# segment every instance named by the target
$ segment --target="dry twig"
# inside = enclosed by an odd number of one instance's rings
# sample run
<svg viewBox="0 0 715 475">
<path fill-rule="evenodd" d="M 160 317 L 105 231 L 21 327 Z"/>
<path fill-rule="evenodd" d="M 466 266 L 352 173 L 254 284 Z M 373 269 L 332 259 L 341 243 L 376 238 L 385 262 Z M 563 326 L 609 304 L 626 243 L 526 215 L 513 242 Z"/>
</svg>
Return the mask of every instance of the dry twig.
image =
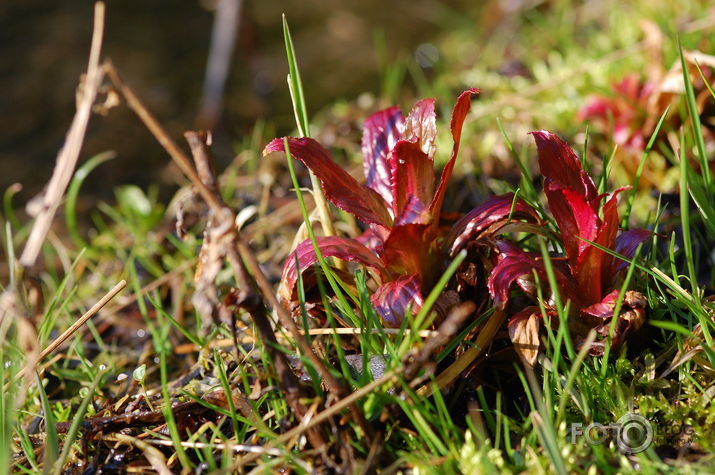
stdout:
<svg viewBox="0 0 715 475">
<path fill-rule="evenodd" d="M 212 129 L 218 123 L 221 113 L 225 83 L 228 75 L 236 37 L 240 24 L 242 0 L 219 0 L 216 6 L 209 53 L 200 109 L 197 122 L 201 128 Z"/>
<path fill-rule="evenodd" d="M 194 301 L 200 304 L 203 311 L 215 311 L 218 304 L 218 291 L 214 282 L 227 256 L 233 269 L 240 290 L 234 302 L 236 306 L 247 311 L 257 328 L 275 366 L 283 390 L 289 405 L 299 420 L 306 416 L 307 411 L 300 400 L 306 396 L 284 353 L 279 350 L 279 345 L 268 318 L 264 304 L 257 294 L 254 283 L 245 269 L 244 265 L 236 251 L 234 241 L 236 234 L 233 215 L 228 210 L 218 192 L 208 153 L 207 133 L 189 131 L 184 134 L 190 146 L 200 179 L 213 194 L 222 207 L 217 214 L 212 212 L 206 227 L 205 238 L 199 261 L 201 271 L 197 269 L 197 287 Z M 322 448 L 326 442 L 318 430 L 310 430 L 307 436 L 314 448 Z M 234 339 L 236 333 L 234 324 Z"/>
<path fill-rule="evenodd" d="M 104 20 L 105 6 L 103 2 L 96 2 L 95 7 L 94 28 L 87 72 L 81 87 L 81 98 L 64 144 L 58 154 L 53 174 L 43 195 L 32 201 L 28 206 L 30 214 L 34 214 L 36 218 L 20 259 L 20 264 L 26 268 L 34 265 L 44 242 L 57 209 L 72 176 L 79 157 L 87 127 L 98 90 L 103 78 L 103 72 L 99 64 L 104 28 Z"/>
<path fill-rule="evenodd" d="M 122 280 L 116 285 L 65 331 L 60 335 L 39 354 L 38 361 L 40 361 L 56 350 L 71 336 L 110 301 L 116 295 L 126 286 L 126 281 Z M 16 377 L 20 378 L 29 370 L 27 366 L 19 371 Z M 30 369 L 29 374 L 34 373 L 34 367 Z"/>
</svg>

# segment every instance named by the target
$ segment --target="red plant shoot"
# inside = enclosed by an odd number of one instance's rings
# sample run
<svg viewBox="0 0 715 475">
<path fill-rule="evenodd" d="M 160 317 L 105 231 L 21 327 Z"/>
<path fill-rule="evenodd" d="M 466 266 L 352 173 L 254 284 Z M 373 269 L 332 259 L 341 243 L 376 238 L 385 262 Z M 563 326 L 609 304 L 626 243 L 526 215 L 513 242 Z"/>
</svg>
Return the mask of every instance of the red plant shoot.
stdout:
<svg viewBox="0 0 715 475">
<path fill-rule="evenodd" d="M 558 290 L 563 299 L 572 301 L 570 307 L 577 317 L 569 321 L 577 343 L 582 342 L 589 330 L 594 327 L 601 337 L 608 336 L 611 318 L 617 318 L 613 346 L 619 346 L 628 331 L 637 329 L 643 324 L 645 299 L 633 291 L 626 292 L 621 315 L 613 316 L 618 293 L 617 287 L 626 263 L 599 248 L 611 249 L 627 258 L 632 258 L 639 244 L 652 235 L 648 230 L 635 229 L 619 233 L 619 219 L 617 207 L 617 196 L 624 188 L 619 189 L 609 195 L 599 195 L 591 177 L 583 170 L 576 154 L 568 145 L 555 135 L 545 131 L 532 132 L 537 146 L 540 170 L 544 178 L 544 189 L 551 213 L 559 231 L 566 261 L 553 260 Z M 500 244 L 500 262 L 493 270 L 489 280 L 489 289 L 496 303 L 505 305 L 509 297 L 509 289 L 515 282 L 527 295 L 535 296 L 536 288 L 532 277 L 535 270 L 542 283 L 546 281 L 545 268 L 540 254 L 525 252 L 515 245 L 505 241 Z M 539 308 L 531 306 L 517 313 L 509 324 L 510 334 L 522 348 L 521 354 L 532 363 L 536 356 L 533 348 L 527 349 L 523 343 L 534 341 L 533 334 L 541 317 Z M 594 355 L 602 354 L 604 342 L 601 338 L 588 349 Z M 555 308 L 549 308 L 549 314 L 556 316 Z"/>
<path fill-rule="evenodd" d="M 423 295 L 431 289 L 444 269 L 445 253 L 483 231 L 489 226 L 492 232 L 509 221 L 509 216 L 537 220 L 537 215 L 526 204 L 510 195 L 494 198 L 470 213 L 457 223 L 445 242 L 439 224 L 446 191 L 458 154 L 463 123 L 470 109 L 471 99 L 479 91 L 470 88 L 459 96 L 451 117 L 450 130 L 453 140 L 451 155 L 438 181 L 434 178 L 434 162 L 436 131 L 435 101 L 431 99 L 420 100 L 405 118 L 397 106 L 377 112 L 365 121 L 362 144 L 366 183 L 361 185 L 332 159 L 329 152 L 316 141 L 308 138 L 288 138 L 291 154 L 306 165 L 319 179 L 328 200 L 368 226 L 364 234 L 356 239 L 335 236 L 316 238 L 323 256 L 356 262 L 369 269 L 379 286 L 371 298 L 378 313 L 388 326 L 399 326 L 409 308 L 416 312 L 423 305 Z M 283 300 L 296 304 L 295 288 L 298 266 L 302 273 L 316 263 L 317 259 L 311 241 L 305 240 L 285 262 L 280 291 Z M 275 139 L 266 146 L 264 154 L 284 150 L 284 139 Z"/>
</svg>

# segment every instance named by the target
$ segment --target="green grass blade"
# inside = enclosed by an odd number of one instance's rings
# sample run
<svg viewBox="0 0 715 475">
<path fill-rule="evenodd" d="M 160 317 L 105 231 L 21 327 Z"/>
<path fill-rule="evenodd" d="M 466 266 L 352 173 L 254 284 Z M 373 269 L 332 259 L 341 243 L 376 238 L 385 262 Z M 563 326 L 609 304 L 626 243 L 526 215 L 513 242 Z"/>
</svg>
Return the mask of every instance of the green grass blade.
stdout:
<svg viewBox="0 0 715 475">
<path fill-rule="evenodd" d="M 700 66 L 699 62 L 695 59 L 695 64 L 701 77 L 703 81 L 703 82 L 713 98 L 715 99 L 715 91 L 710 84 L 709 80 L 706 77 Z"/>
<path fill-rule="evenodd" d="M 648 157 L 650 153 L 666 117 L 670 109 L 668 105 L 660 118 L 645 148 L 640 160 L 628 198 L 626 209 L 620 226 L 627 229 L 629 220 L 641 177 Z"/>
<path fill-rule="evenodd" d="M 604 159 L 602 168 L 598 184 L 598 193 L 601 194 L 605 193 L 608 186 L 608 180 L 613 164 L 615 156 L 618 150 L 618 146 L 617 144 L 613 146 L 610 154 Z"/>
<path fill-rule="evenodd" d="M 301 137 L 310 137 L 309 121 L 303 88 L 292 39 L 286 17 L 283 14 L 283 29 L 286 52 L 289 68 L 288 83 L 298 131 Z M 311 184 L 316 207 L 319 213 L 321 225 L 324 233 L 328 236 L 336 235 L 336 231 L 333 224 L 331 213 L 319 180 L 311 170 L 310 172 Z M 305 222 L 306 227 L 310 228 L 310 223 L 307 219 Z M 342 269 L 342 263 L 338 266 Z"/>
<path fill-rule="evenodd" d="M 497 125 L 504 140 L 511 156 L 514 161 L 518 166 L 521 172 L 521 188 L 523 188 L 525 192 L 527 201 L 531 203 L 539 203 L 538 197 L 539 195 L 534 187 L 530 171 L 514 148 L 510 139 L 499 118 L 497 118 L 496 121 Z"/>
<path fill-rule="evenodd" d="M 20 222 L 17 217 L 14 211 L 14 207 L 12 201 L 15 194 L 22 190 L 22 186 L 19 184 L 13 184 L 6 189 L 3 195 L 3 209 L 4 215 L 6 220 L 10 222 L 15 228 L 20 229 Z"/>
<path fill-rule="evenodd" d="M 699 302 L 699 291 L 694 259 L 691 233 L 690 206 L 688 190 L 689 164 L 685 155 L 685 137 L 681 132 L 680 139 L 680 149 L 679 153 L 680 159 L 680 204 L 681 226 L 683 241 L 683 248 L 685 253 L 687 266 L 689 275 L 691 292 L 696 301 Z"/>
<path fill-rule="evenodd" d="M 57 461 L 59 456 L 59 441 L 56 426 L 56 420 L 41 379 L 38 373 L 36 376 L 38 391 L 40 397 L 45 423 L 45 430 L 46 436 L 44 449 L 43 464 L 44 464 L 43 473 L 46 474 L 52 473 L 52 469 Z"/>
<path fill-rule="evenodd" d="M 556 278 L 551 259 L 547 249 L 545 240 L 539 235 L 539 244 L 550 288 L 552 292 L 559 319 L 559 329 L 557 342 L 564 341 L 569 358 L 572 362 L 576 355 L 570 336 L 568 329 L 568 304 L 565 308 L 561 299 L 558 282 Z"/>
<path fill-rule="evenodd" d="M 62 451 L 59 458 L 55 464 L 52 473 L 55 475 L 62 473 L 62 467 L 69 456 L 74 442 L 78 434 L 87 409 L 95 393 L 104 374 L 104 370 L 100 370 L 96 375 L 89 390 L 83 399 L 73 418 L 72 422 L 63 443 Z"/>
<path fill-rule="evenodd" d="M 620 318 L 620 312 L 625 294 L 629 286 L 635 268 L 635 264 L 639 257 L 643 245 L 641 242 L 637 248 L 632 261 L 629 266 L 626 276 L 619 290 L 619 294 L 614 307 L 613 314 L 609 328 L 608 338 L 605 345 L 601 368 L 601 374 L 602 378 L 606 378 L 606 370 L 610 352 L 612 339 L 615 332 L 616 326 Z"/>
<path fill-rule="evenodd" d="M 699 157 L 701 161 L 701 171 L 705 183 L 710 189 L 712 182 L 712 178 L 703 135 L 700 117 L 697 109 L 696 100 L 689 72 L 682 47 L 678 39 L 678 47 L 682 70 L 686 96 L 686 101 L 687 107 L 691 120 L 693 132 L 698 152 Z"/>
<path fill-rule="evenodd" d="M 289 74 L 288 81 L 293 102 L 295 116 L 299 132 L 302 137 L 310 137 L 309 123 L 306 104 L 303 91 L 302 82 L 296 59 L 295 51 L 286 16 L 282 15 L 284 39 L 289 68 Z"/>
<path fill-rule="evenodd" d="M 82 248 L 87 247 L 87 244 L 81 236 L 77 224 L 76 205 L 80 189 L 89 174 L 100 165 L 116 157 L 116 152 L 108 151 L 97 155 L 91 158 L 80 167 L 76 171 L 67 191 L 65 206 L 65 219 L 70 236 L 78 248 Z"/>
</svg>

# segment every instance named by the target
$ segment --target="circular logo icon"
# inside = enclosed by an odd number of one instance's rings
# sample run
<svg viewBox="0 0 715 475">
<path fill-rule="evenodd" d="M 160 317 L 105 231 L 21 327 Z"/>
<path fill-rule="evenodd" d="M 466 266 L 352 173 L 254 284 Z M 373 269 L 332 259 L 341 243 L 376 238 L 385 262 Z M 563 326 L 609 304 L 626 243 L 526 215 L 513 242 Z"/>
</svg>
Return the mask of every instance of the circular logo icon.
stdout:
<svg viewBox="0 0 715 475">
<path fill-rule="evenodd" d="M 625 454 L 635 454 L 640 453 L 647 449 L 651 444 L 653 440 L 653 429 L 651 423 L 644 417 L 638 414 L 632 413 L 627 413 L 617 421 L 617 432 L 616 437 L 619 450 Z"/>
</svg>

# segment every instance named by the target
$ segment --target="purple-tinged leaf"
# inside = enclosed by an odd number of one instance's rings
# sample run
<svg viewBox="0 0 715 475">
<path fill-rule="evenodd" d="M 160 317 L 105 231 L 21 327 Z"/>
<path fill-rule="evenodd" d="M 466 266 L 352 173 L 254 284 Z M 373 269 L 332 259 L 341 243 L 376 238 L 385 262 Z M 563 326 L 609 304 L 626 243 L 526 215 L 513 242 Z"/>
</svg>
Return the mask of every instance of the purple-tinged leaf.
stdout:
<svg viewBox="0 0 715 475">
<path fill-rule="evenodd" d="M 404 319 L 409 308 L 413 314 L 419 311 L 424 303 L 421 291 L 421 283 L 418 275 L 414 274 L 400 277 L 396 280 L 384 284 L 377 289 L 375 293 L 370 297 L 376 311 L 388 327 L 399 327 Z"/>
<path fill-rule="evenodd" d="M 463 124 L 471 107 L 471 97 L 478 94 L 479 90 L 475 88 L 471 88 L 460 94 L 454 107 L 450 123 L 450 128 L 454 143 L 450 159 L 445 166 L 442 172 L 436 192 L 430 206 L 430 211 L 433 216 L 433 226 L 438 226 L 440 215 L 446 192 L 447 187 L 455 164 L 459 149 Z"/>
<path fill-rule="evenodd" d="M 423 153 L 431 159 L 434 157 L 435 150 L 436 128 L 435 99 L 423 99 L 415 104 L 405 121 L 405 127 L 402 135 L 402 139 L 412 142 L 416 142 Z"/>
<path fill-rule="evenodd" d="M 631 259 L 633 258 L 639 245 L 649 239 L 653 236 L 653 232 L 645 229 L 630 229 L 632 230 L 625 231 L 616 237 L 615 246 L 615 251 L 625 257 Z M 612 266 L 612 270 L 609 274 L 612 276 L 627 267 L 628 263 L 615 257 Z"/>
<path fill-rule="evenodd" d="M 531 274 L 534 269 L 543 271 L 543 266 L 540 266 L 534 255 L 530 255 L 508 241 L 500 241 L 498 245 L 500 249 L 500 258 L 498 264 L 492 269 L 487 283 L 488 289 L 496 305 L 505 305 L 508 301 L 510 288 L 517 280 L 523 276 Z"/>
<path fill-rule="evenodd" d="M 305 164 L 315 175 L 320 181 L 326 196 L 332 203 L 366 223 L 373 223 L 385 226 L 389 225 L 391 219 L 385 202 L 377 192 L 359 183 L 343 169 L 333 161 L 328 151 L 315 140 L 308 138 L 288 138 L 289 145 L 291 154 Z M 272 140 L 263 151 L 263 155 L 273 152 L 284 151 L 284 138 Z"/>
<path fill-rule="evenodd" d="M 427 224 L 431 222 L 431 216 L 428 209 L 422 201 L 414 195 L 410 195 L 407 202 L 401 212 L 399 216 L 397 216 L 394 225 L 394 227 L 410 224 Z"/>
<path fill-rule="evenodd" d="M 523 219 L 533 222 L 539 222 L 539 217 L 535 210 L 520 199 L 514 200 L 514 193 L 509 193 L 504 195 L 493 197 L 483 204 L 473 209 L 458 221 L 452 228 L 444 241 L 444 245 L 449 255 L 453 256 L 471 240 L 491 226 L 499 223 L 503 225 L 508 223 L 510 214 L 513 220 Z"/>
<path fill-rule="evenodd" d="M 420 148 L 418 143 L 400 140 L 390 154 L 389 161 L 394 201 L 392 203 L 395 218 L 400 215 L 410 196 L 415 196 L 423 203 L 430 203 L 434 192 L 434 177 L 433 162 Z"/>
<path fill-rule="evenodd" d="M 385 240 L 389 234 L 385 228 L 375 225 L 370 225 L 370 227 L 364 231 L 361 235 L 355 238 L 359 243 L 378 255 L 382 252 L 382 248 Z"/>
<path fill-rule="evenodd" d="M 399 107 L 392 107 L 372 114 L 364 123 L 362 141 L 362 151 L 364 159 L 364 170 L 367 186 L 378 193 L 386 203 L 392 204 L 393 200 L 392 190 L 390 182 L 390 170 L 388 164 L 388 157 L 390 152 L 400 138 L 404 125 L 404 119 Z"/>
<path fill-rule="evenodd" d="M 547 131 L 530 132 L 536 141 L 540 171 L 546 180 L 558 184 L 564 188 L 570 188 L 581 195 L 594 211 L 597 211 L 600 203 L 596 188 L 592 180 L 583 169 L 577 156 L 571 147 L 557 136 Z"/>
<path fill-rule="evenodd" d="M 497 306 L 504 306 L 508 301 L 510 287 L 516 282 L 526 293 L 533 293 L 535 289 L 531 276 L 535 269 L 542 283 L 546 283 L 548 279 L 540 254 L 524 252 L 517 246 L 509 241 L 502 240 L 497 243 L 500 251 L 499 263 L 492 269 L 487 283 L 489 292 Z M 555 265 L 553 267 L 560 294 L 565 299 L 575 299 L 572 282 L 559 266 Z"/>
<path fill-rule="evenodd" d="M 316 237 L 317 243 L 323 257 L 334 257 L 346 261 L 353 261 L 374 269 L 382 276 L 386 276 L 387 272 L 378 257 L 363 245 L 356 240 L 334 236 L 328 237 Z M 280 297 L 286 301 L 292 300 L 294 290 L 297 280 L 296 256 L 301 273 L 309 269 L 318 262 L 311 240 L 305 240 L 298 245 L 291 255 L 287 258 L 283 268 L 279 293 Z"/>
<path fill-rule="evenodd" d="M 529 306 L 520 311 L 509 320 L 508 325 L 508 330 L 510 338 L 514 345 L 515 350 L 528 365 L 533 367 L 537 359 L 540 345 L 539 333 L 541 325 L 541 316 L 540 309 L 535 306 Z"/>
</svg>

